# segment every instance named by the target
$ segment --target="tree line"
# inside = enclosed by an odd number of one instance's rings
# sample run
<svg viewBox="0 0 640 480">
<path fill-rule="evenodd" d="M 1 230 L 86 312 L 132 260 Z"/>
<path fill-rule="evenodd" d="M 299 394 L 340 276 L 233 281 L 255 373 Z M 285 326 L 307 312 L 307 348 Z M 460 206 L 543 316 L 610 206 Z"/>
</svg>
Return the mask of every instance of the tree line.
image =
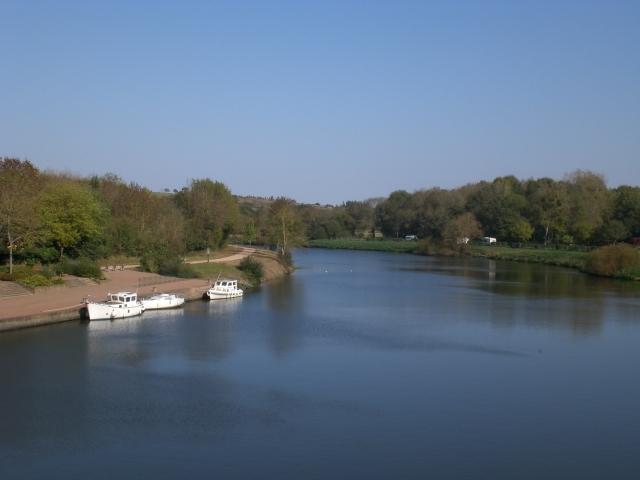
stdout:
<svg viewBox="0 0 640 480">
<path fill-rule="evenodd" d="M 183 189 L 172 192 L 154 192 L 136 183 L 128 183 L 112 174 L 87 178 L 41 171 L 28 160 L 0 157 L 0 256 L 12 267 L 14 261 L 50 264 L 65 258 L 96 259 L 115 256 L 138 257 L 149 270 L 156 271 L 162 259 L 179 257 L 188 252 L 222 248 L 230 239 L 251 244 L 271 245 L 287 261 L 291 247 L 310 239 L 373 237 L 379 232 L 386 237 L 399 238 L 409 235 L 453 245 L 466 237 L 492 236 L 506 242 L 577 245 L 605 245 L 640 237 L 640 187 L 627 186 L 609 189 L 602 176 L 589 171 L 577 171 L 560 180 L 545 178 L 520 180 L 513 176 L 505 176 L 452 189 L 432 188 L 411 193 L 403 190 L 392 192 L 389 197 L 347 202 L 339 206 L 301 205 L 290 199 L 235 197 L 224 184 L 207 178 L 191 180 Z"/>
<path fill-rule="evenodd" d="M 441 242 L 454 243 L 465 237 L 491 236 L 505 242 L 599 246 L 629 240 L 640 235 L 640 188 L 631 185 L 609 189 L 602 176 L 592 172 L 578 170 L 560 180 L 545 178 L 520 180 L 513 176 L 498 177 L 491 181 L 483 181 L 452 189 L 432 188 L 411 193 L 401 190 L 392 192 L 388 197 L 361 202 L 353 201 L 333 209 L 313 209 L 307 206 L 299 208 L 305 223 L 307 236 L 312 239 L 370 236 L 377 228 L 385 237 L 398 238 L 410 235 Z"/>
<path fill-rule="evenodd" d="M 15 261 L 48 265 L 68 258 L 97 259 L 118 256 L 142 258 L 144 265 L 153 271 L 158 269 L 158 264 L 168 258 L 176 258 L 188 252 L 209 249 L 213 250 L 223 247 L 234 232 L 249 232 L 249 225 L 254 225 L 253 239 L 278 246 L 283 255 L 299 240 L 292 221 L 293 202 L 285 199 L 274 200 L 262 214 L 258 222 L 241 215 L 237 200 L 223 183 L 207 179 L 194 179 L 180 191 L 173 193 L 156 193 L 136 183 L 127 183 L 113 174 L 83 178 L 60 173 L 43 172 L 29 161 L 12 158 L 0 158 L 0 234 L 3 240 L 0 244 L 0 257 L 6 259 L 11 273 Z"/>
</svg>

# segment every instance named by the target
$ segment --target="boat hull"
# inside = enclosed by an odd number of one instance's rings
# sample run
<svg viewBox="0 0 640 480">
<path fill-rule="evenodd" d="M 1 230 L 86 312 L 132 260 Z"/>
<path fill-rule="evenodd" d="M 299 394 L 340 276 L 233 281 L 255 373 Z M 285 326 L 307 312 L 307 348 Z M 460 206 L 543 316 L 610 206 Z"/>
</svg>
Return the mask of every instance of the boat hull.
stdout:
<svg viewBox="0 0 640 480">
<path fill-rule="evenodd" d="M 234 298 L 240 297 L 244 294 L 242 290 L 233 292 L 217 292 L 210 290 L 208 291 L 207 292 L 207 296 L 210 300 L 214 300 Z"/>
<path fill-rule="evenodd" d="M 176 308 L 181 306 L 185 303 L 185 299 L 181 297 L 174 297 L 172 298 L 164 298 L 156 299 L 152 298 L 148 299 L 143 299 L 142 302 L 145 310 L 152 310 L 167 309 Z"/>
<path fill-rule="evenodd" d="M 87 307 L 88 315 L 90 320 L 110 320 L 131 317 L 141 315 L 144 310 L 143 304 L 139 303 L 135 305 L 114 305 L 95 303 L 87 303 Z"/>
</svg>

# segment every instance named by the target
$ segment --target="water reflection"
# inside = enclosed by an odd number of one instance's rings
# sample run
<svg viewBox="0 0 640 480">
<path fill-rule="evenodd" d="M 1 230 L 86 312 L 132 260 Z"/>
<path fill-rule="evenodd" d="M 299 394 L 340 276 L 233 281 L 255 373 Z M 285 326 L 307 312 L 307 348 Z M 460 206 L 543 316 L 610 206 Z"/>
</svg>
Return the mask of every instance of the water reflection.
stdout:
<svg viewBox="0 0 640 480">
<path fill-rule="evenodd" d="M 219 316 L 227 316 L 231 315 L 238 310 L 243 299 L 242 297 L 236 297 L 238 298 L 223 299 L 208 301 L 208 311 L 210 315 Z"/>
<path fill-rule="evenodd" d="M 478 304 L 478 318 L 486 317 L 491 324 L 502 328 L 519 324 L 540 328 L 569 329 L 577 335 L 593 335 L 602 331 L 604 321 L 611 308 L 620 311 L 631 311 L 638 306 L 635 300 L 640 293 L 640 286 L 635 282 L 626 282 L 589 276 L 575 270 L 543 265 L 509 262 L 472 258 L 429 258 L 418 262 L 414 261 L 398 266 L 397 271 L 441 276 L 461 280 L 446 287 L 459 289 L 463 292 L 457 300 L 466 304 L 470 302 Z M 487 293 L 485 296 L 472 296 L 470 290 Z M 621 298 L 631 298 L 630 302 L 621 302 Z M 454 307 L 465 309 L 464 304 Z M 481 315 L 483 311 L 490 314 Z"/>
<path fill-rule="evenodd" d="M 9 412 L 0 423 L 0 469 L 6 478 L 44 478 L 53 471 L 64 471 L 68 478 L 92 476 L 177 477 L 186 464 L 192 477 L 290 477 L 293 458 L 302 477 L 392 478 L 399 475 L 414 478 L 518 478 L 526 464 L 530 478 L 544 478 L 530 458 L 544 459 L 543 467 L 563 477 L 620 478 L 640 468 L 637 454 L 640 389 L 633 380 L 640 353 L 640 300 L 627 287 L 561 269 L 469 259 L 425 259 L 413 256 L 320 251 L 307 253 L 300 262 L 310 265 L 284 281 L 268 285 L 241 300 L 188 303 L 182 310 L 151 312 L 137 318 L 50 327 L 0 335 L 0 389 L 0 411 Z"/>
<path fill-rule="evenodd" d="M 240 307 L 243 301 L 242 297 L 226 299 L 209 301 L 207 308 L 208 315 L 203 325 L 205 330 L 200 331 L 198 335 L 188 334 L 189 341 L 187 347 L 187 353 L 192 358 L 204 359 L 208 358 L 221 359 L 230 354 L 233 350 L 233 335 L 234 325 L 236 317 L 235 314 Z"/>
<path fill-rule="evenodd" d="M 533 297 L 547 297 L 590 298 L 612 292 L 624 296 L 637 296 L 640 292 L 640 286 L 635 282 L 627 282 L 590 276 L 576 270 L 544 265 L 490 260 L 475 258 L 430 258 L 425 261 L 402 265 L 398 270 L 412 272 L 423 272 L 472 279 L 476 281 L 472 287 L 503 295 L 511 295 Z"/>
<path fill-rule="evenodd" d="M 272 352 L 277 356 L 282 356 L 293 350 L 299 345 L 304 319 L 304 315 L 299 314 L 304 310 L 304 289 L 299 286 L 296 278 L 285 278 L 268 286 L 266 293 L 267 306 L 273 311 L 268 317 L 269 341 Z"/>
</svg>

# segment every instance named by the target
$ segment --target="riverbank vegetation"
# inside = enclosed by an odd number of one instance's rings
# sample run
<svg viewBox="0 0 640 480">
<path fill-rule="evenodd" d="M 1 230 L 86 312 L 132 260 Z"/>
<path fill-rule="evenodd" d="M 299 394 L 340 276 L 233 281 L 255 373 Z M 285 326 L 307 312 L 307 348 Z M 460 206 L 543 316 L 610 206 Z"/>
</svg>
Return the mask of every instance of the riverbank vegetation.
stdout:
<svg viewBox="0 0 640 480">
<path fill-rule="evenodd" d="M 303 210 L 310 246 L 369 250 L 408 251 L 429 255 L 473 255 L 506 260 L 541 263 L 577 268 L 592 273 L 623 278 L 637 278 L 632 267 L 615 270 L 603 268 L 601 262 L 588 262 L 589 252 L 603 246 L 623 243 L 640 244 L 640 187 L 625 186 L 609 189 L 602 176 L 592 172 L 576 171 L 561 180 L 547 178 L 520 180 L 512 176 L 499 177 L 491 181 L 484 181 L 449 190 L 435 188 L 413 192 L 395 191 L 386 198 L 371 199 L 364 202 L 348 202 L 340 207 L 329 209 Z M 609 265 L 625 264 L 628 259 L 623 253 L 634 247 L 612 249 L 607 255 Z M 483 246 L 473 241 L 483 236 L 497 238 L 497 245 Z M 397 240 L 396 245 L 380 243 L 370 240 L 377 237 Z M 406 235 L 417 236 L 420 240 L 416 245 L 402 240 Z"/>
<path fill-rule="evenodd" d="M 604 246 L 590 253 L 586 259 L 585 270 L 590 273 L 598 275 L 635 280 L 640 280 L 640 251 L 637 249 L 625 244 L 618 244 L 616 245 Z"/>
<path fill-rule="evenodd" d="M 316 239 L 307 241 L 307 246 L 317 248 L 356 250 L 404 253 L 415 253 L 418 247 L 417 242 L 412 242 L 389 240 L 370 240 L 354 238 L 346 238 L 342 239 Z"/>
<path fill-rule="evenodd" d="M 179 191 L 157 193 L 135 183 L 128 183 L 111 174 L 86 178 L 65 174 L 41 171 L 29 161 L 10 158 L 0 158 L 0 169 L 0 258 L 7 263 L 6 279 L 22 280 L 26 268 L 31 274 L 43 276 L 39 270 L 100 278 L 99 264 L 114 258 L 136 259 L 143 269 L 152 272 L 181 277 L 197 276 L 197 272 L 182 260 L 191 251 L 216 251 L 224 248 L 233 234 L 240 240 L 238 232 L 249 232 L 248 225 L 254 225 L 250 233 L 253 240 L 278 250 L 283 262 L 290 258 L 289 250 L 300 242 L 303 234 L 293 200 L 281 199 L 271 202 L 256 216 L 241 214 L 237 199 L 224 184 L 208 179 L 195 179 Z M 16 262 L 22 266 L 20 273 L 13 267 Z"/>
<path fill-rule="evenodd" d="M 276 251 L 281 262 L 289 268 L 291 261 L 290 248 L 306 243 L 311 246 L 444 255 L 474 255 L 568 266 L 605 274 L 611 270 L 594 261 L 587 266 L 587 251 L 611 244 L 640 242 L 640 188 L 631 186 L 608 188 L 602 176 L 591 172 L 577 171 L 560 180 L 545 178 L 521 180 L 507 176 L 450 189 L 432 188 L 411 193 L 400 190 L 391 193 L 388 197 L 346 202 L 340 206 L 301 204 L 286 198 L 236 197 L 224 184 L 207 178 L 195 179 L 179 190 L 154 192 L 136 183 L 127 183 L 113 174 L 85 177 L 41 171 L 29 161 L 3 157 L 0 163 L 0 257 L 7 262 L 8 278 L 13 278 L 15 261 L 38 274 L 41 268 L 99 278 L 97 264 L 113 258 L 135 259 L 145 270 L 175 276 L 195 276 L 199 272 L 183 261 L 192 252 L 213 257 L 230 242 L 265 245 Z M 498 245 L 485 248 L 474 244 L 473 240 L 483 236 L 497 237 Z M 611 256 L 626 255 L 621 249 L 614 249 L 608 254 L 608 264 Z M 408 235 L 418 237 L 418 242 L 400 240 Z M 633 265 L 622 268 L 633 272 Z M 634 275 L 615 273 L 626 278 Z"/>
<path fill-rule="evenodd" d="M 582 251 L 578 251 L 567 249 L 545 248 L 522 248 L 503 246 L 472 245 L 468 250 L 469 255 L 499 260 L 515 261 L 529 263 L 537 263 L 578 269 L 584 270 L 589 253 Z"/>
<path fill-rule="evenodd" d="M 240 263 L 237 268 L 245 275 L 253 286 L 259 286 L 262 280 L 264 273 L 263 265 L 255 259 L 250 256 L 244 258 Z"/>
<path fill-rule="evenodd" d="M 576 171 L 560 181 L 547 178 L 520 180 L 512 176 L 499 177 L 491 181 L 483 181 L 450 190 L 435 188 L 410 193 L 402 190 L 393 192 L 386 198 L 371 199 L 363 202 L 348 202 L 339 207 L 323 208 L 301 207 L 300 211 L 306 226 L 306 234 L 309 239 L 340 239 L 348 237 L 370 237 L 375 235 L 399 239 L 411 235 L 456 247 L 464 237 L 472 238 L 483 235 L 497 238 L 499 242 L 511 244 L 533 243 L 542 245 L 577 246 L 600 246 L 629 240 L 640 235 L 640 187 L 624 186 L 608 189 L 602 176 L 592 172 Z"/>
</svg>

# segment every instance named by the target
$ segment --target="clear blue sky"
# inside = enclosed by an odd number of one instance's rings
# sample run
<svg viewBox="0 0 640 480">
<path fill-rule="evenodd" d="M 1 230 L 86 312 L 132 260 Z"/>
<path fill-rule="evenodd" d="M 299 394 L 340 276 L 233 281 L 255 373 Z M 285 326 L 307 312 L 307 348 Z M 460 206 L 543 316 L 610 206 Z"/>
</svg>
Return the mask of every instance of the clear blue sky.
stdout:
<svg viewBox="0 0 640 480">
<path fill-rule="evenodd" d="M 155 189 L 183 186 L 188 179 L 207 176 L 225 182 L 235 194 L 286 195 L 302 201 L 335 202 L 384 195 L 398 188 L 410 190 L 432 186 L 450 187 L 505 174 L 560 177 L 577 167 L 603 172 L 611 185 L 640 183 L 640 2 L 540 1 L 470 2 L 384 1 L 240 1 L 216 2 L 0 1 L 0 154 L 29 158 L 39 166 L 85 174 L 112 172 Z"/>
</svg>

